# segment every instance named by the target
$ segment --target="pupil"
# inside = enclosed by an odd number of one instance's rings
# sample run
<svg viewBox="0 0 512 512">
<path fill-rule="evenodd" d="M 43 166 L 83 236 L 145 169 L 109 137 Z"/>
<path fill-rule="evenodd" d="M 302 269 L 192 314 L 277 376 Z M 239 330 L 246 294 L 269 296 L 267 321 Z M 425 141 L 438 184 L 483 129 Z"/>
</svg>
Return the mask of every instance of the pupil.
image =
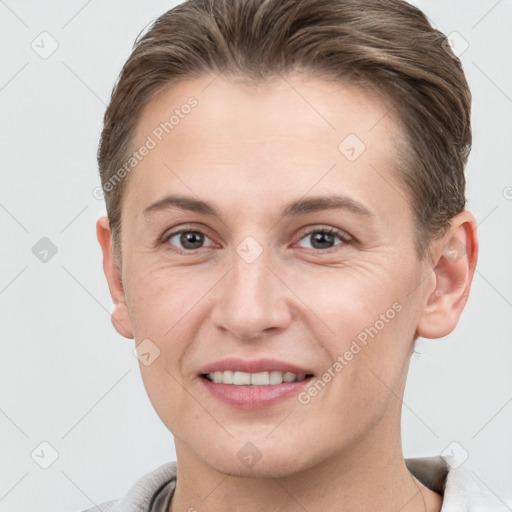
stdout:
<svg viewBox="0 0 512 512">
<path fill-rule="evenodd" d="M 333 243 L 333 235 L 329 233 L 319 232 L 318 232 L 313 235 L 313 247 L 318 241 L 320 244 L 325 243 L 329 244 Z M 319 247 L 322 248 L 326 248 L 323 246 Z"/>
<path fill-rule="evenodd" d="M 181 238 L 181 242 L 183 246 L 190 249 L 194 249 L 199 247 L 202 243 L 202 234 L 197 232 L 185 232 L 187 233 L 182 233 Z"/>
</svg>

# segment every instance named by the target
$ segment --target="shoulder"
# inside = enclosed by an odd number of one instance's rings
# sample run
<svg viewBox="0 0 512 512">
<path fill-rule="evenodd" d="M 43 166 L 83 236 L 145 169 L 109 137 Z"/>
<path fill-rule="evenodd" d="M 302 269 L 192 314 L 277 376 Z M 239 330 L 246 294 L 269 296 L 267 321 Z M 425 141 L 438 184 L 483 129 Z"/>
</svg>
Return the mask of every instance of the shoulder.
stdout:
<svg viewBox="0 0 512 512">
<path fill-rule="evenodd" d="M 443 496 L 443 504 L 440 512 L 509 512 L 512 508 L 512 499 L 499 496 L 492 491 L 490 486 L 484 482 L 473 472 L 467 469 L 453 457 L 447 456 L 413 458 L 405 459 L 408 469 L 426 486 Z"/>
<path fill-rule="evenodd" d="M 93 507 L 83 512 L 121 512 L 149 512 L 154 499 L 162 488 L 167 486 L 170 488 L 176 479 L 176 462 L 171 462 L 161 466 L 139 478 L 132 486 L 124 497 L 120 499 L 107 502 Z"/>
<path fill-rule="evenodd" d="M 443 501 L 443 511 L 458 510 L 463 510 L 469 512 L 509 512 L 512 508 L 512 499 L 498 496 L 492 489 L 491 482 L 485 482 L 474 472 L 469 470 L 464 467 L 459 467 L 458 463 L 454 461 L 452 466 L 448 473 L 445 494 Z M 451 462 L 454 459 L 446 459 Z"/>
</svg>

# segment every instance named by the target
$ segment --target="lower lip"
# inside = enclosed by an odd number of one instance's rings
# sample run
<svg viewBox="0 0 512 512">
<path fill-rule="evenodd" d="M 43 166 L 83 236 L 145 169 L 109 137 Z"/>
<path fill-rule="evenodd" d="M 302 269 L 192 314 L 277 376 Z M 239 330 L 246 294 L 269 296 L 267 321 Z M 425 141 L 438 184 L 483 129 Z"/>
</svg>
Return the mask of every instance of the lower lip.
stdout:
<svg viewBox="0 0 512 512">
<path fill-rule="evenodd" d="M 264 386 L 233 385 L 229 384 L 215 383 L 204 377 L 200 377 L 200 380 L 209 392 L 215 397 L 221 401 L 232 406 L 244 409 L 261 409 L 268 408 L 274 405 L 299 394 L 303 388 L 309 384 L 313 377 L 309 377 L 301 381 Z"/>
</svg>

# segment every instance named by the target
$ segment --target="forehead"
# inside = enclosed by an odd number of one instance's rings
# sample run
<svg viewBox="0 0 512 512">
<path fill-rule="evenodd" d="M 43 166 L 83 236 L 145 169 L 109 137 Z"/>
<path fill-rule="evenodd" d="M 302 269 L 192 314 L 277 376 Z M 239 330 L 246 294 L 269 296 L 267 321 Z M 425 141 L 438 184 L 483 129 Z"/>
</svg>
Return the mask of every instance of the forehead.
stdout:
<svg viewBox="0 0 512 512">
<path fill-rule="evenodd" d="M 134 139 L 137 145 L 149 134 L 153 135 L 159 146 L 192 142 L 218 145 L 227 142 L 230 150 L 236 148 L 238 139 L 230 137 L 235 131 L 249 143 L 248 137 L 281 137 L 300 145 L 308 139 L 316 145 L 320 142 L 325 146 L 338 151 L 338 144 L 343 137 L 351 133 L 368 142 L 367 149 L 371 150 L 377 147 L 382 153 L 388 149 L 390 130 L 399 131 L 391 111 L 393 105 L 375 90 L 368 87 L 364 90 L 354 85 L 316 79 L 310 75 L 294 74 L 275 78 L 256 84 L 214 75 L 205 75 L 194 80 L 181 81 L 170 85 L 155 96 L 145 108 L 138 124 Z"/>
<path fill-rule="evenodd" d="M 260 199 L 295 198 L 313 189 L 317 192 L 348 191 L 354 199 L 373 202 L 386 213 L 384 195 L 392 202 L 406 195 L 395 178 L 396 156 L 392 138 L 400 136 L 400 128 L 388 103 L 383 98 L 351 85 L 320 80 L 297 74 L 280 77 L 257 85 L 238 83 L 222 76 L 206 75 L 196 79 L 174 83 L 156 95 L 144 110 L 138 124 L 132 146 L 135 151 L 145 145 L 151 146 L 130 175 L 130 184 L 125 192 L 125 202 L 140 211 L 150 202 L 158 199 L 168 190 L 226 200 L 243 200 L 246 208 L 251 208 L 250 199 L 265 205 Z M 403 201 L 402 209 L 409 206 Z"/>
</svg>

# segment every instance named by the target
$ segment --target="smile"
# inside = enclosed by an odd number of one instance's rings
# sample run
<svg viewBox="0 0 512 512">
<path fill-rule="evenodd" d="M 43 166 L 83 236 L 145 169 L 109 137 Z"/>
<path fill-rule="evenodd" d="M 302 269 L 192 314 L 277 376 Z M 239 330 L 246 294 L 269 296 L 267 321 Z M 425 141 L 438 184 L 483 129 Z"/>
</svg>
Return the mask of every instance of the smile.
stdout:
<svg viewBox="0 0 512 512">
<path fill-rule="evenodd" d="M 291 372 L 271 371 L 252 373 L 237 371 L 216 371 L 202 376 L 214 383 L 221 384 L 226 384 L 238 386 L 270 386 L 285 383 L 301 382 L 311 375 L 303 373 L 296 374 Z"/>
</svg>

